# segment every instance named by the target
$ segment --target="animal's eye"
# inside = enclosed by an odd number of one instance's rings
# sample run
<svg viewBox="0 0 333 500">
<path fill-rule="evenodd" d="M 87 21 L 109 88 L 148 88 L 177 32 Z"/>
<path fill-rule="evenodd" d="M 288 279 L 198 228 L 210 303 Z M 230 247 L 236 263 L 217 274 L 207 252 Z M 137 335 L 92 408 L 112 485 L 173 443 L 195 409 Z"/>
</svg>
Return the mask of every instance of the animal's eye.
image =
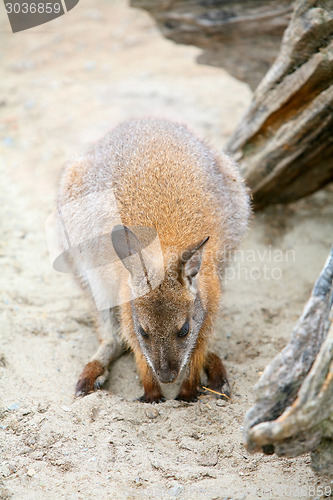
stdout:
<svg viewBox="0 0 333 500">
<path fill-rule="evenodd" d="M 149 335 L 148 334 L 140 325 L 139 327 L 139 331 L 142 337 L 147 338 L 148 338 Z"/>
<path fill-rule="evenodd" d="M 189 332 L 189 323 L 187 320 L 179 331 L 178 333 L 178 337 L 182 337 L 186 336 Z"/>
</svg>

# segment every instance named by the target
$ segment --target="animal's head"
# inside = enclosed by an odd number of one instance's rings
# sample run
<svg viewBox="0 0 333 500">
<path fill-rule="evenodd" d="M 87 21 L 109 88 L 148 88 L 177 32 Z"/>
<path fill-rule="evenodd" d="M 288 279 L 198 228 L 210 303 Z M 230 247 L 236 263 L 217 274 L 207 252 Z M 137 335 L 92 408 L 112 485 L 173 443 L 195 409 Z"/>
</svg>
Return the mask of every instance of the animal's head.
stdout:
<svg viewBox="0 0 333 500">
<path fill-rule="evenodd" d="M 181 255 L 177 255 L 169 269 L 165 269 L 164 278 L 159 285 L 153 288 L 150 282 L 150 276 L 155 274 L 148 256 L 145 260 L 142 255 L 143 245 L 131 230 L 125 226 L 117 226 L 112 233 L 112 240 L 115 251 L 129 272 L 132 290 L 143 285 L 148 293 L 133 298 L 131 303 L 133 321 L 136 335 L 145 357 L 161 383 L 173 383 L 186 364 L 190 355 L 196 344 L 199 332 L 205 317 L 205 313 L 202 305 L 198 288 L 198 279 L 204 248 L 208 237 L 184 250 Z M 135 255 L 136 259 L 127 258 Z"/>
</svg>

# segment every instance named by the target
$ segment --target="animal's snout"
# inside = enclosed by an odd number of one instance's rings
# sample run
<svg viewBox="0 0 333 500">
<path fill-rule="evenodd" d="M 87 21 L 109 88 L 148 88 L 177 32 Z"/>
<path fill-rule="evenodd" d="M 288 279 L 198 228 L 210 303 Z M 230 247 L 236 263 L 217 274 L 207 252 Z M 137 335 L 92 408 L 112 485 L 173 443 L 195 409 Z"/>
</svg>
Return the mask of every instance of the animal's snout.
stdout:
<svg viewBox="0 0 333 500">
<path fill-rule="evenodd" d="M 165 384 L 172 383 L 176 378 L 178 374 L 175 370 L 172 370 L 168 368 L 164 368 L 166 369 L 161 369 L 157 371 L 157 375 L 160 382 Z"/>
</svg>

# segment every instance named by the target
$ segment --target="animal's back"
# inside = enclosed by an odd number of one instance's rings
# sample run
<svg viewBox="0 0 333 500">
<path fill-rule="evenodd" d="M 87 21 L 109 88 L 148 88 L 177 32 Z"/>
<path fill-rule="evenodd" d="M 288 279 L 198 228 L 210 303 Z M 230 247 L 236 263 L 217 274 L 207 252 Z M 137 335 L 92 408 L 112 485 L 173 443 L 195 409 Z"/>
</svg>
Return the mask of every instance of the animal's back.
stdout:
<svg viewBox="0 0 333 500">
<path fill-rule="evenodd" d="M 191 133 L 185 126 L 164 120 L 148 119 L 126 122 L 110 132 L 65 172 L 62 184 L 62 198 L 68 201 L 79 196 L 110 189 L 115 197 L 118 210 L 123 224 L 133 226 L 147 226 L 155 228 L 163 248 L 169 247 L 181 251 L 189 245 L 205 236 L 210 236 L 212 248 L 223 248 L 226 252 L 238 245 L 246 226 L 248 217 L 248 199 L 236 167 L 228 156 L 222 155 L 215 157 L 208 147 Z M 92 221 L 94 225 L 103 224 L 104 216 Z M 70 186 L 70 192 L 65 190 Z M 106 213 L 109 206 L 105 206 Z"/>
</svg>

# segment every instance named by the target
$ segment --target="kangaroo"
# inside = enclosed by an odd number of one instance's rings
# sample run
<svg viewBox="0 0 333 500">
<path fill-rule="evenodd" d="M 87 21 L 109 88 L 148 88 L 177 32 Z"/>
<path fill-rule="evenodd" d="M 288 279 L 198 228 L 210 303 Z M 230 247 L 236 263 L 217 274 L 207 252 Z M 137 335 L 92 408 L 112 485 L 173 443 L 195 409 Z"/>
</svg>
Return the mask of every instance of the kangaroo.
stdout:
<svg viewBox="0 0 333 500">
<path fill-rule="evenodd" d="M 65 168 L 60 181 L 58 199 L 59 226 L 64 225 L 58 236 L 60 247 L 67 251 L 66 262 L 82 286 L 96 302 L 100 347 L 82 371 L 76 386 L 75 396 L 83 396 L 102 386 L 108 378 L 108 368 L 128 347 L 132 348 L 144 390 L 141 402 L 162 402 L 171 387 L 176 388 L 177 399 L 192 401 L 197 399 L 202 372 L 206 372 L 208 388 L 230 397 L 230 389 L 226 370 L 220 358 L 209 349 L 221 300 L 223 276 L 230 253 L 238 247 L 246 230 L 250 211 L 248 192 L 234 162 L 225 154 L 216 155 L 184 125 L 161 119 L 144 119 L 125 122 L 109 132 L 106 136 Z M 70 240 L 78 243 L 68 251 Z"/>
</svg>

